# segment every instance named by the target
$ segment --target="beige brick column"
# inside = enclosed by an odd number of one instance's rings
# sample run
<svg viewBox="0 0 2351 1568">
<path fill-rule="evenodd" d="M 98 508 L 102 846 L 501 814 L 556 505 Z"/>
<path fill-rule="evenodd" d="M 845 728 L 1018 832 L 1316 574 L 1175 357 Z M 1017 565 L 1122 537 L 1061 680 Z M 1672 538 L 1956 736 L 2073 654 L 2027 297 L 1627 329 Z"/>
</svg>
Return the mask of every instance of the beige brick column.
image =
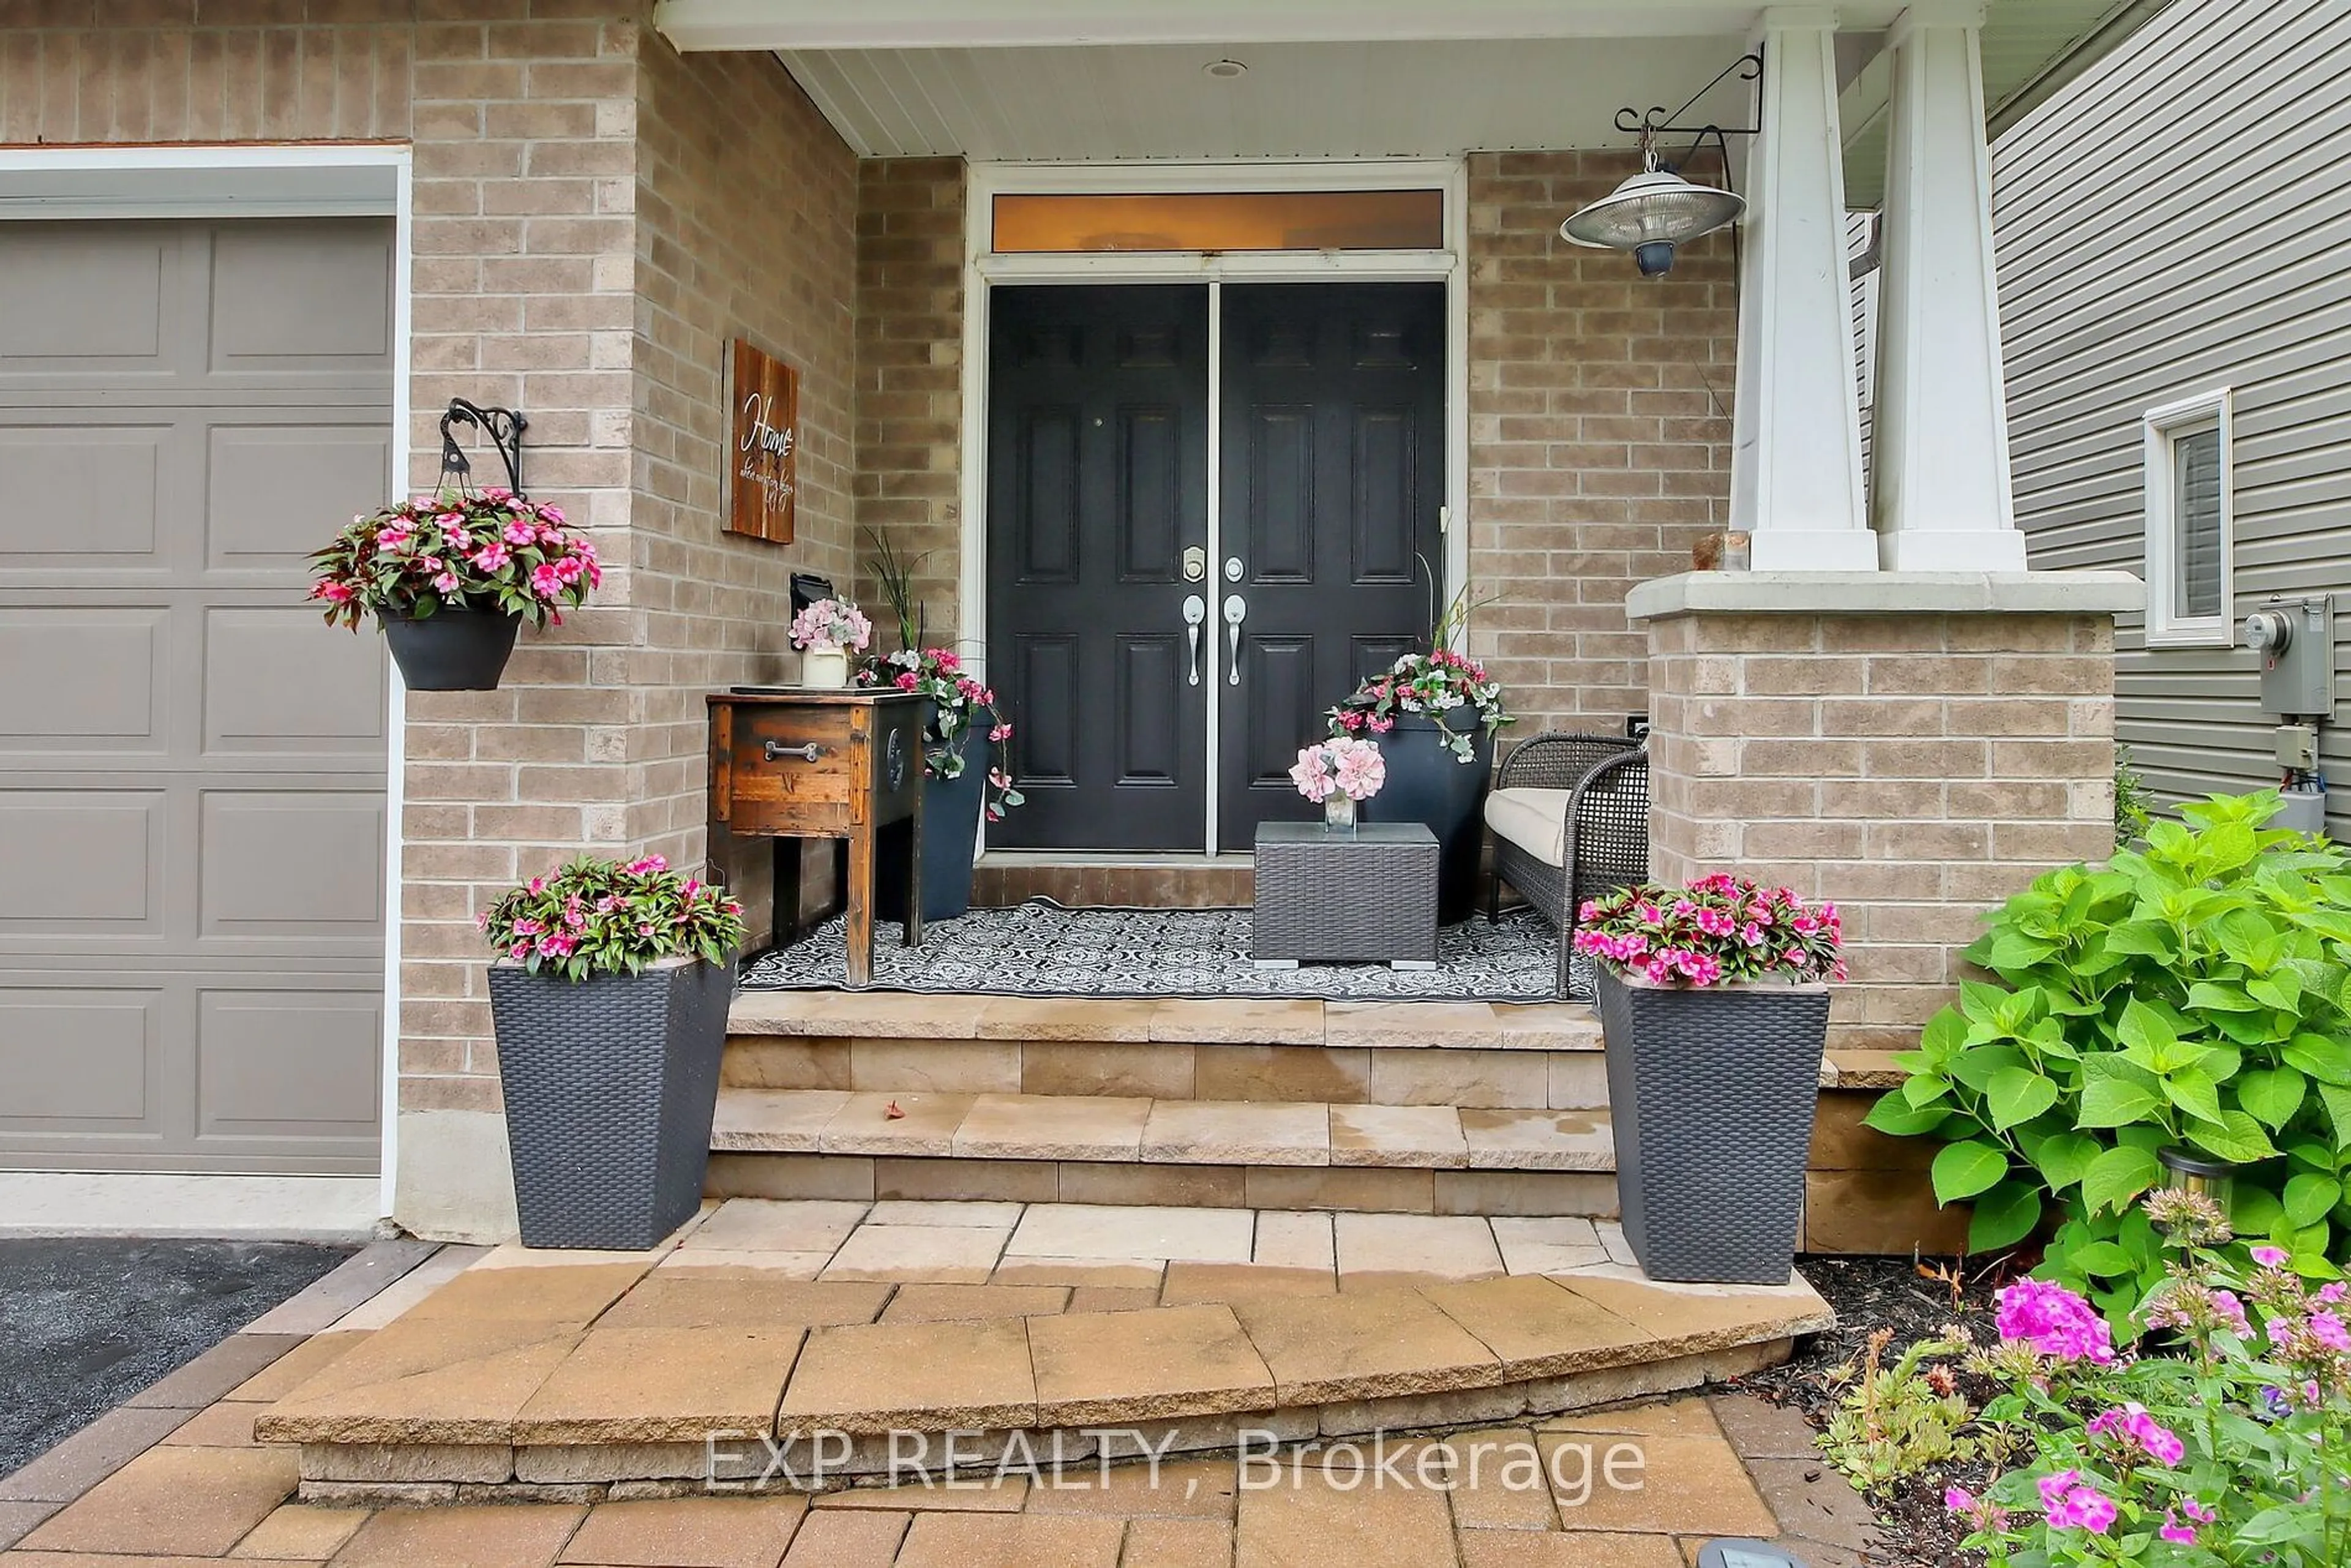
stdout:
<svg viewBox="0 0 2351 1568">
<path fill-rule="evenodd" d="M 1837 904 L 1844 916 L 1852 982 L 1836 995 L 1832 1045 L 1846 1048 L 1907 1048 L 1924 1021 L 1950 998 L 1982 914 L 2048 868 L 2111 851 L 2114 716 L 2113 614 L 2141 603 L 2139 580 L 2121 572 L 1954 573 L 1688 573 L 1640 585 L 1627 599 L 1628 616 L 1647 627 L 1651 710 L 1651 871 L 1667 883 L 1728 869 Z"/>
</svg>

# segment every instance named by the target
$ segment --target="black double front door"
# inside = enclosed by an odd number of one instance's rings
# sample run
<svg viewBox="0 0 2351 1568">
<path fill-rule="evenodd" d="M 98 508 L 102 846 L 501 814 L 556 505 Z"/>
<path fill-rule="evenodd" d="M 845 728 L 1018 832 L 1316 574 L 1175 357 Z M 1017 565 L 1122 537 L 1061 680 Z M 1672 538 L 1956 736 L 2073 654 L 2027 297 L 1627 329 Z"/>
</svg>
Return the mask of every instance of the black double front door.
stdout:
<svg viewBox="0 0 2351 1568">
<path fill-rule="evenodd" d="M 1220 362 L 1210 365 L 1209 289 L 1204 285 L 1022 286 L 992 290 L 988 451 L 988 671 L 1015 726 L 1014 765 L 1029 803 L 989 835 L 998 847 L 1196 852 L 1204 847 L 1213 791 L 1218 848 L 1248 849 L 1259 821 L 1311 814 L 1286 777 L 1300 747 L 1324 735 L 1323 713 L 1364 676 L 1426 640 L 1437 591 L 1444 498 L 1444 290 L 1439 283 L 1223 285 Z M 1221 413 L 1211 475 L 1210 375 L 1218 375 Z M 1219 500 L 1211 538 L 1210 486 Z"/>
</svg>

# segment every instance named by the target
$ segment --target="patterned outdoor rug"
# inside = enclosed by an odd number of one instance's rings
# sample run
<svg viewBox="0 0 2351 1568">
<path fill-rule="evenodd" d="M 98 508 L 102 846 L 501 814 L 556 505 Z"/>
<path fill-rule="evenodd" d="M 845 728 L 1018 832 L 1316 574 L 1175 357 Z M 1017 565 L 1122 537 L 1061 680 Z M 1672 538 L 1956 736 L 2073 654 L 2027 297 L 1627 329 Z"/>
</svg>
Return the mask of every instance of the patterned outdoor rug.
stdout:
<svg viewBox="0 0 2351 1568">
<path fill-rule="evenodd" d="M 1439 933 L 1439 966 L 1433 971 L 1396 971 L 1383 964 L 1302 965 L 1291 970 L 1257 969 L 1250 958 L 1250 912 L 1247 909 L 1070 908 L 1041 897 L 1010 909 L 975 909 L 964 917 L 929 925 L 922 946 L 907 948 L 897 923 L 877 923 L 871 990 L 1133 998 L 1256 997 L 1336 1000 L 1423 1000 L 1548 1001 L 1554 998 L 1558 937 L 1538 915 L 1520 907 L 1490 925 L 1480 913 Z M 846 927 L 837 917 L 799 943 L 747 959 L 740 985 L 747 990 L 843 988 Z"/>
</svg>

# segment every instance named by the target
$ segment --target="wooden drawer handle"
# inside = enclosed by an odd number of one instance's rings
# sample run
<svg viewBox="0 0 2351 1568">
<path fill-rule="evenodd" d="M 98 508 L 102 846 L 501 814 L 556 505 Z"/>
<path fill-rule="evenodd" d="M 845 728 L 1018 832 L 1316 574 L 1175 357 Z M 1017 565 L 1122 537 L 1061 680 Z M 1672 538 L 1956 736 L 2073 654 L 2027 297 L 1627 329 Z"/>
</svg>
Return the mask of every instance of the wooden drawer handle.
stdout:
<svg viewBox="0 0 2351 1568">
<path fill-rule="evenodd" d="M 771 763 L 789 758 L 813 763 L 824 756 L 825 748 L 816 742 L 810 742 L 799 747 L 786 747 L 773 739 L 767 739 L 763 746 L 763 760 Z"/>
</svg>

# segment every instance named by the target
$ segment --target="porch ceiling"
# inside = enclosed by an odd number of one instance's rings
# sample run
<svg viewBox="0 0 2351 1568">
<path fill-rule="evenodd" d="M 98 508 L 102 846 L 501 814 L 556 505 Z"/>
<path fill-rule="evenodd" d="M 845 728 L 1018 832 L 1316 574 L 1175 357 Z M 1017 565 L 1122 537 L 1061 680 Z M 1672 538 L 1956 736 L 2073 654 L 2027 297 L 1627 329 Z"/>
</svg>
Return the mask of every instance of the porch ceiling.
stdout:
<svg viewBox="0 0 2351 1568">
<path fill-rule="evenodd" d="M 1618 105 L 1677 104 L 1743 50 L 1762 7 L 1714 0 L 663 0 L 656 24 L 682 49 L 773 49 L 861 156 L 963 155 L 977 161 L 1213 160 L 1259 158 L 1449 157 L 1467 152 L 1625 145 L 1611 120 Z M 1993 131 L 2002 130 L 2152 16 L 2169 0 L 1990 0 L 1982 40 L 1986 103 Z M 1850 36 L 1844 101 L 1849 204 L 1874 207 L 1882 196 L 1889 75 L 1879 40 L 1903 0 L 1851 0 L 1838 8 Z M 1741 118 L 1744 91 L 1735 83 L 1698 110 Z M 1228 57 L 1250 68 L 1237 80 L 1208 78 L 1202 68 Z"/>
</svg>

